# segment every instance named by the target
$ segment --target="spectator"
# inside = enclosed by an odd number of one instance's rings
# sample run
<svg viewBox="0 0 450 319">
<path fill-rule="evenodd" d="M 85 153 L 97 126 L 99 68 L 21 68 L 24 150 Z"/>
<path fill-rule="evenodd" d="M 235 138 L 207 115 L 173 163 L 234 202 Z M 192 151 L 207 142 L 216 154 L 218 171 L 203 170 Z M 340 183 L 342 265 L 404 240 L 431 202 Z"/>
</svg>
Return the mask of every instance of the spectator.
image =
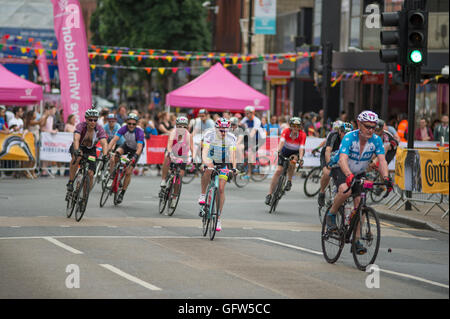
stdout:
<svg viewBox="0 0 450 319">
<path fill-rule="evenodd" d="M 40 121 L 36 120 L 37 116 L 36 111 L 32 110 L 31 110 L 26 113 L 25 118 L 24 126 L 25 128 L 25 134 L 27 131 L 32 133 L 34 137 L 35 141 L 35 145 L 38 145 L 39 140 L 40 136 Z M 37 178 L 34 169 L 31 169 L 35 164 L 35 161 L 31 161 L 27 163 L 23 163 L 23 167 L 27 167 L 31 170 L 25 172 L 25 176 L 28 178 Z"/>
<path fill-rule="evenodd" d="M 285 117 L 281 115 L 279 118 L 279 122 L 280 130 L 283 131 L 284 129 L 289 127 L 289 123 L 288 125 L 286 118 Z"/>
<path fill-rule="evenodd" d="M 5 113 L 6 119 L 5 117 L 6 123 L 7 123 L 14 118 L 14 114 L 10 109 L 6 109 Z"/>
<path fill-rule="evenodd" d="M 170 112 L 169 121 L 171 126 L 173 129 L 176 125 L 176 120 L 177 118 L 175 114 L 171 113 Z"/>
<path fill-rule="evenodd" d="M 54 128 L 56 110 L 56 106 L 55 105 L 51 105 L 47 107 L 48 112 L 45 112 L 41 122 L 41 131 L 50 133 L 55 134 L 59 131 Z"/>
<path fill-rule="evenodd" d="M 65 124 L 64 125 L 63 115 L 63 111 L 62 109 L 60 110 L 55 111 L 54 122 L 53 128 L 60 132 L 64 132 Z"/>
<path fill-rule="evenodd" d="M 307 135 L 308 136 L 318 136 L 318 134 L 315 125 L 317 121 L 317 114 L 313 112 L 312 111 L 309 115 L 309 119 L 305 124 L 304 129 L 305 127 L 305 132 Z"/>
<path fill-rule="evenodd" d="M 106 123 L 107 122 L 106 118 L 109 113 L 109 109 L 107 108 L 103 108 L 100 113 L 100 115 L 97 122 L 99 125 L 103 127 Z"/>
<path fill-rule="evenodd" d="M 435 119 L 432 123 L 431 128 L 433 132 L 433 135 L 436 130 L 438 125 L 439 126 L 441 123 L 440 119 Z"/>
<path fill-rule="evenodd" d="M 339 120 L 341 120 L 343 122 L 347 122 L 347 114 L 345 110 L 344 110 L 340 113 Z"/>
<path fill-rule="evenodd" d="M 119 106 L 117 114 L 117 122 L 121 125 L 126 121 L 127 117 L 127 107 L 123 104 Z"/>
<path fill-rule="evenodd" d="M 66 126 L 65 124 L 64 132 L 68 132 L 73 133 L 75 132 L 76 124 L 76 118 L 74 114 L 70 114 L 67 120 Z"/>
<path fill-rule="evenodd" d="M 415 131 L 415 140 L 424 141 L 431 141 L 434 137 L 431 130 L 427 125 L 428 124 L 426 119 L 422 118 L 419 122 L 419 126 Z"/>
<path fill-rule="evenodd" d="M 434 140 L 439 141 L 441 141 L 442 137 L 444 140 L 444 142 L 449 142 L 449 127 L 448 123 L 449 119 L 448 115 L 445 114 L 441 116 L 441 124 L 437 126 L 434 132 Z"/>
<path fill-rule="evenodd" d="M 224 112 L 223 113 L 222 117 L 227 119 L 230 120 L 231 116 L 230 112 L 226 111 Z"/>
<path fill-rule="evenodd" d="M 281 133 L 280 126 L 277 121 L 277 117 L 276 115 L 272 115 L 270 121 L 265 128 L 268 136 L 279 136 Z"/>
<path fill-rule="evenodd" d="M 265 130 L 267 131 L 268 125 L 267 119 L 264 115 L 262 118 L 261 116 L 261 127 Z"/>
<path fill-rule="evenodd" d="M 6 108 L 6 107 L 2 105 L 0 105 L 0 133 L 8 134 L 9 132 L 9 131 L 6 120 L 5 121 L 6 114 L 5 116 Z"/>
<path fill-rule="evenodd" d="M 18 132 L 23 132 L 24 127 L 24 123 L 22 118 L 24 114 L 24 112 L 23 108 L 19 107 L 18 107 L 13 110 L 14 116 L 8 123 L 8 127 L 9 127 L 11 131 Z"/>
<path fill-rule="evenodd" d="M 159 124 L 158 128 L 157 128 L 159 136 L 160 135 L 168 135 L 170 131 L 173 127 L 170 123 L 169 116 L 170 115 L 166 112 L 161 112 L 158 120 Z"/>
<path fill-rule="evenodd" d="M 401 120 L 398 126 L 397 132 L 400 138 L 401 142 L 407 142 L 407 134 L 406 134 L 408 126 L 407 115 L 405 114 L 401 114 L 400 118 Z"/>
</svg>

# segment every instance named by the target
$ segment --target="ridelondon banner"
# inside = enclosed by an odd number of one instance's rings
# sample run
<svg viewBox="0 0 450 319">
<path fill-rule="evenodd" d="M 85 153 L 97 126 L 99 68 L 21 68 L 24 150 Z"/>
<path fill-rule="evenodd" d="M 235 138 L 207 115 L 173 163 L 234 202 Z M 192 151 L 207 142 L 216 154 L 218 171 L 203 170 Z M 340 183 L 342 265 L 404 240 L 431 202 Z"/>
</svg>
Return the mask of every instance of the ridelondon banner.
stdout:
<svg viewBox="0 0 450 319">
<path fill-rule="evenodd" d="M 449 153 L 448 149 L 442 148 L 438 150 L 422 150 L 418 149 L 412 150 L 407 150 L 399 147 L 396 154 L 395 175 L 395 182 L 402 190 L 427 193 L 431 193 L 449 194 Z"/>
<path fill-rule="evenodd" d="M 76 120 L 76 124 L 84 120 L 84 113 L 92 104 L 90 70 L 86 37 L 83 18 L 78 0 L 52 0 L 53 6 L 55 34 L 58 42 L 58 68 L 60 76 L 61 97 L 61 101 L 63 108 L 63 114 L 65 123 L 69 114 L 75 114 Z"/>
</svg>

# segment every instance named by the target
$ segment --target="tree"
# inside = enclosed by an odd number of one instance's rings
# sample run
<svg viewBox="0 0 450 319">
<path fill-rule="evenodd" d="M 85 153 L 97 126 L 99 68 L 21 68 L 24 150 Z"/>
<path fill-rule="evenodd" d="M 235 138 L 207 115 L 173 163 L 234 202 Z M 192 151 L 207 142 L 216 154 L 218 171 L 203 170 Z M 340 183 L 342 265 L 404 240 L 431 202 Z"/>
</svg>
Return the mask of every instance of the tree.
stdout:
<svg viewBox="0 0 450 319">
<path fill-rule="evenodd" d="M 211 41 L 211 35 L 207 20 L 207 13 L 200 0 L 98 0 L 98 6 L 91 19 L 92 43 L 99 45 L 105 45 L 118 47 L 139 48 L 148 48 L 172 50 L 197 51 L 205 51 L 210 49 Z M 143 60 L 139 63 L 131 60 L 132 65 L 143 65 L 156 67 L 169 65 L 164 62 L 152 60 L 152 65 Z M 143 70 L 139 75 L 147 81 L 151 81 L 151 77 Z M 167 83 L 167 75 L 162 76 L 158 73 L 158 79 Z M 131 62 L 121 58 L 120 63 L 127 64 Z"/>
</svg>

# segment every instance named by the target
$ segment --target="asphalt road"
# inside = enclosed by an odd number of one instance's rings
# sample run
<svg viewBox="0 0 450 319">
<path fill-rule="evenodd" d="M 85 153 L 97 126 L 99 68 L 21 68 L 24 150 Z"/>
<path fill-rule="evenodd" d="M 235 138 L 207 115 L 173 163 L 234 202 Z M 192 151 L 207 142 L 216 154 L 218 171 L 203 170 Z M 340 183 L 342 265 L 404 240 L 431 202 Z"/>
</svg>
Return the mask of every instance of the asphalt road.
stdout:
<svg viewBox="0 0 450 319">
<path fill-rule="evenodd" d="M 376 264 L 379 269 L 379 288 L 368 288 L 366 282 L 373 273 L 359 271 L 354 264 L 349 245 L 345 246 L 341 258 L 333 265 L 327 263 L 322 254 L 316 200 L 305 197 L 302 190 L 303 179 L 295 179 L 292 191 L 281 201 L 275 214 L 269 214 L 264 199 L 269 182 L 251 183 L 241 190 L 233 184 L 227 184 L 226 205 L 223 214 L 223 229 L 213 241 L 201 236 L 201 221 L 198 215 L 199 178 L 184 186 L 177 211 L 171 217 L 158 214 L 159 177 L 134 177 L 123 203 L 115 207 L 110 198 L 104 208 L 99 207 L 100 187 L 96 187 L 91 194 L 85 216 L 80 222 L 66 218 L 64 200 L 66 179 L 0 180 L 0 298 L 159 298 L 163 299 L 210 298 L 267 298 L 272 299 L 327 298 L 449 298 L 449 245 L 448 234 L 410 228 L 405 225 L 382 221 L 381 245 Z"/>
</svg>

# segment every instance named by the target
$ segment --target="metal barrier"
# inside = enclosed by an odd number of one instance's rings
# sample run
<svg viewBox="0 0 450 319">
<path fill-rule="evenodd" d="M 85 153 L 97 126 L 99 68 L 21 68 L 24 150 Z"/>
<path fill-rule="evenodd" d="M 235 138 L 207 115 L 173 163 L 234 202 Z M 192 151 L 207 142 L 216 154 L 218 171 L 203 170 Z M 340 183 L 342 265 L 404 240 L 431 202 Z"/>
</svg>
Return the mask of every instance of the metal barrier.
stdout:
<svg viewBox="0 0 450 319">
<path fill-rule="evenodd" d="M 7 160 L 0 160 L 0 178 L 3 177 L 3 172 L 27 172 L 29 177 L 34 178 L 31 172 L 36 170 L 37 166 L 36 162 L 35 161 L 33 166 L 29 166 L 31 162 L 27 161 Z M 7 175 L 9 174 L 4 174 Z"/>
</svg>

